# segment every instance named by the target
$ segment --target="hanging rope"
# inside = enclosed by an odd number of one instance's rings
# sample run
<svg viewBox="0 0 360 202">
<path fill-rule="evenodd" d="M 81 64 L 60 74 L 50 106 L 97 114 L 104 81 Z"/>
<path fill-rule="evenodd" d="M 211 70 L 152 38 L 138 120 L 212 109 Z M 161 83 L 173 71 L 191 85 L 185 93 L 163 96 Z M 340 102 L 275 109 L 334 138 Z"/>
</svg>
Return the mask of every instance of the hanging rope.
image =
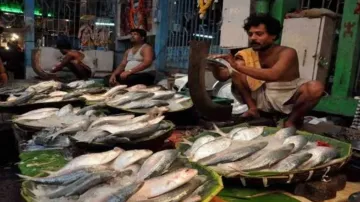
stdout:
<svg viewBox="0 0 360 202">
<path fill-rule="evenodd" d="M 212 4 L 213 0 L 199 0 L 199 15 L 200 19 L 205 19 L 206 13 L 209 8 Z"/>
</svg>

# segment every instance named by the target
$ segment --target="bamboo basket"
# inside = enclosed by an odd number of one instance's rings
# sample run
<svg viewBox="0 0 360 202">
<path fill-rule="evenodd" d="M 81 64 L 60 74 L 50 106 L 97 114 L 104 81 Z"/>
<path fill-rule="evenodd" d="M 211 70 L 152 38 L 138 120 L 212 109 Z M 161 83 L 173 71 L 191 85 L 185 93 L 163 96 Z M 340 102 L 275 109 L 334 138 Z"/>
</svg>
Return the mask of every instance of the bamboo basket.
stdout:
<svg viewBox="0 0 360 202">
<path fill-rule="evenodd" d="M 326 164 L 322 165 L 309 169 L 283 173 L 277 172 L 250 172 L 245 175 L 243 174 L 239 174 L 233 177 L 226 177 L 225 175 L 227 181 L 234 183 L 239 183 L 244 186 L 267 187 L 272 185 L 285 184 L 290 184 L 309 181 L 310 180 L 314 180 L 323 179 L 339 171 L 349 160 L 352 154 L 352 149 L 350 144 L 334 139 L 306 132 L 301 131 L 297 131 L 297 134 L 305 136 L 309 141 L 321 141 L 325 142 L 338 149 L 340 156 L 336 159 Z M 264 131 L 263 136 L 267 136 L 273 134 L 279 129 L 271 127 L 265 127 Z M 209 131 L 206 131 L 194 137 L 189 139 L 189 141 L 194 141 L 198 138 L 205 135 L 217 135 Z M 188 145 L 180 144 L 175 145 L 179 151 L 182 152 L 186 151 L 189 147 Z M 237 127 L 244 126 L 243 124 L 232 127 L 222 128 L 223 132 L 228 132 Z"/>
</svg>

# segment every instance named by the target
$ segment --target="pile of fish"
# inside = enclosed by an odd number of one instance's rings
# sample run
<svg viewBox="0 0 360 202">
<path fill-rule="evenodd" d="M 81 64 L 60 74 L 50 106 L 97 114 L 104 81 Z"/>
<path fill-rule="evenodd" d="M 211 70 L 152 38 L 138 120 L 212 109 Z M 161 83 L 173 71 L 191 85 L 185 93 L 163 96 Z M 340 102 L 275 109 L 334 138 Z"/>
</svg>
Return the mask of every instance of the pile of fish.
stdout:
<svg viewBox="0 0 360 202">
<path fill-rule="evenodd" d="M 51 172 L 49 176 L 37 178 L 19 175 L 22 178 L 33 182 L 33 186 L 29 190 L 34 196 L 34 201 L 57 201 L 100 202 L 98 201 L 119 202 L 147 201 L 156 202 L 195 201 L 201 201 L 204 191 L 215 182 L 200 173 L 195 169 L 179 158 L 177 150 L 165 150 L 154 153 L 149 150 L 131 150 L 125 151 L 119 148 L 115 148 L 112 150 L 100 153 L 86 154 L 75 158 L 69 162 L 62 168 L 55 172 Z"/>
<path fill-rule="evenodd" d="M 0 92 L 10 95 L 9 96 L 6 101 L 0 102 L 0 106 L 8 107 L 9 106 L 14 106 L 24 104 L 56 102 L 68 100 L 79 97 L 85 94 L 90 94 L 101 93 L 106 91 L 106 89 L 100 88 L 86 88 L 90 86 L 84 84 L 80 86 L 76 87 L 72 83 L 68 84 L 64 84 L 60 82 L 54 81 L 46 81 L 33 85 L 26 88 L 4 89 L 0 90 Z M 85 84 L 93 83 L 95 81 L 89 81 Z M 66 92 L 68 91 L 73 91 L 70 93 Z M 78 87 L 83 87 L 79 90 Z"/>
<path fill-rule="evenodd" d="M 119 143 L 131 142 L 135 143 L 145 141 L 159 137 L 163 135 L 173 127 L 172 123 L 162 120 L 165 118 L 162 115 L 168 108 L 154 108 L 144 115 L 136 117 L 132 114 L 125 114 L 106 116 L 95 109 L 100 105 L 93 105 L 82 109 L 74 108 L 70 105 L 66 105 L 60 109 L 54 108 L 44 108 L 31 111 L 14 118 L 13 122 L 19 125 L 42 129 L 42 130 L 34 135 L 31 143 L 38 145 L 52 147 L 66 147 L 70 145 L 69 136 L 80 142 L 109 144 L 112 145 Z"/>
<path fill-rule="evenodd" d="M 251 172 L 259 172 L 264 171 L 279 172 L 283 173 L 292 171 L 308 169 L 325 164 L 338 157 L 338 151 L 332 147 L 317 146 L 317 143 L 308 141 L 305 136 L 300 135 L 296 135 L 296 128 L 287 128 L 281 129 L 273 135 L 263 136 L 264 127 L 254 127 L 250 128 L 244 127 L 235 128 L 226 134 L 214 125 L 215 129 L 214 133 L 218 135 L 205 135 L 198 138 L 193 142 L 184 140 L 184 144 L 190 145 L 185 154 L 189 160 L 204 165 L 208 166 L 220 174 L 228 177 L 232 177 Z"/>
<path fill-rule="evenodd" d="M 176 93 L 175 91 L 167 90 L 163 90 L 161 86 L 147 87 L 144 85 L 136 85 L 125 89 L 125 93 L 116 95 L 110 99 L 106 100 L 106 104 L 109 106 L 127 110 L 140 109 L 148 109 L 153 107 L 157 107 L 166 106 L 168 107 L 170 111 L 174 111 L 183 109 L 185 107 L 181 103 L 185 102 L 190 100 L 190 98 Z"/>
</svg>

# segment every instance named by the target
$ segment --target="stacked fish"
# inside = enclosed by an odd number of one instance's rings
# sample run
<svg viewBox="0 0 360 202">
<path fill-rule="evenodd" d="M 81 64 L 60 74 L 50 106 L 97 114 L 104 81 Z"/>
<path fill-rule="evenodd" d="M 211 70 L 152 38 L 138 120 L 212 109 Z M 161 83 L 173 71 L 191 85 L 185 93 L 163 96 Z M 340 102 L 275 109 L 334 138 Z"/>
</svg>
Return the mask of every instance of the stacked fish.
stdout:
<svg viewBox="0 0 360 202">
<path fill-rule="evenodd" d="M 184 141 L 185 144 L 189 144 L 190 146 L 185 153 L 189 160 L 208 166 L 220 174 L 228 177 L 232 177 L 251 172 L 259 172 L 266 171 L 277 172 L 281 173 L 300 170 L 308 169 L 325 164 L 338 157 L 338 152 L 335 148 L 318 146 L 315 142 L 309 142 L 304 135 L 296 135 L 296 128 L 285 128 L 278 131 L 273 135 L 263 136 L 264 127 L 255 127 L 251 128 L 243 127 L 236 128 L 227 133 L 225 133 L 215 126 L 215 132 L 219 136 L 207 135 L 197 138 L 194 142 Z"/>
<path fill-rule="evenodd" d="M 6 101 L 0 102 L 0 106 L 4 106 L 5 107 L 10 106 L 14 106 L 22 104 L 42 103 L 53 102 L 57 102 L 62 101 L 69 100 L 80 97 L 81 95 L 88 94 L 95 94 L 104 92 L 107 89 L 99 88 L 86 88 L 90 86 L 84 84 L 80 86 L 79 85 L 80 89 L 73 87 L 75 85 L 69 85 L 71 84 L 66 85 L 60 82 L 54 81 L 47 81 L 32 85 L 26 88 L 19 88 L 11 90 L 5 90 L 7 89 L 0 90 L 5 93 L 10 94 Z M 63 90 L 69 91 L 67 90 L 72 90 L 71 94 Z"/>
<path fill-rule="evenodd" d="M 174 111 L 184 109 L 183 103 L 189 101 L 190 99 L 189 97 L 185 97 L 182 95 L 178 94 L 174 91 L 167 90 L 163 90 L 162 87 L 158 86 L 151 87 L 147 87 L 143 85 L 136 85 L 125 89 L 125 94 L 119 94 L 110 99 L 105 102 L 109 106 L 121 109 L 129 110 L 140 109 L 148 109 L 154 107 L 168 106 L 169 111 Z"/>
<path fill-rule="evenodd" d="M 162 114 L 168 108 L 155 108 L 147 114 L 137 117 L 132 114 L 105 116 L 97 112 L 96 108 L 102 106 L 96 105 L 89 106 L 82 109 L 75 109 L 70 105 L 66 105 L 60 109 L 54 108 L 44 108 L 31 111 L 16 117 L 12 122 L 25 126 L 36 128 L 42 128 L 43 130 L 34 135 L 33 142 L 38 145 L 53 147 L 64 147 L 69 146 L 70 142 L 67 136 L 73 136 L 74 139 L 80 142 L 94 143 L 113 144 L 128 142 L 140 142 L 145 141 L 159 137 L 163 135 L 173 128 L 173 124 L 167 121 L 163 121 L 164 117 Z"/>
<path fill-rule="evenodd" d="M 37 178 L 19 175 L 25 179 L 31 181 L 35 184 L 32 190 L 28 190 L 35 196 L 33 201 L 71 201 L 96 202 L 100 201 L 117 202 L 147 201 L 160 202 L 191 201 L 200 201 L 204 195 L 205 188 L 215 183 L 202 174 L 201 176 L 197 169 L 193 169 L 189 164 L 178 158 L 178 152 L 175 150 L 166 150 L 155 153 L 149 150 L 131 150 L 125 151 L 119 148 L 115 148 L 106 152 L 82 155 L 73 159 L 62 168 L 46 177 Z"/>
</svg>

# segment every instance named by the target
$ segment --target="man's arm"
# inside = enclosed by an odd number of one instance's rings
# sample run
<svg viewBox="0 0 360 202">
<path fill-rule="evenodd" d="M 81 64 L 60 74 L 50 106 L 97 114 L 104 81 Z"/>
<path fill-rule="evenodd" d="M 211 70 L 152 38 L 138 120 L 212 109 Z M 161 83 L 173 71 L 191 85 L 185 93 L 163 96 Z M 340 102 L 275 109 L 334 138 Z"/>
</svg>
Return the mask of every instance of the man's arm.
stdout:
<svg viewBox="0 0 360 202">
<path fill-rule="evenodd" d="M 74 59 L 74 55 L 70 52 L 69 53 L 68 52 L 62 60 L 60 64 L 56 65 L 54 69 L 50 72 L 54 73 L 60 71 L 69 63 L 70 63 L 70 61 Z"/>
<path fill-rule="evenodd" d="M 275 64 L 274 66 L 268 69 L 260 69 L 243 66 L 245 65 L 239 60 L 234 60 L 231 65 L 236 70 L 253 78 L 265 81 L 276 81 L 283 76 L 286 71 L 290 68 L 292 64 L 291 64 L 293 60 L 297 59 L 297 54 L 295 50 L 290 48 L 282 51 L 279 55 L 279 59 Z"/>
<path fill-rule="evenodd" d="M 124 54 L 123 58 L 121 62 L 118 67 L 117 67 L 113 73 L 113 75 L 120 75 L 120 72 L 121 74 L 124 70 L 126 66 L 127 62 L 127 58 L 129 50 L 130 50 L 132 49 L 128 49 Z"/>
<path fill-rule="evenodd" d="M 137 66 L 132 69 L 131 68 L 131 73 L 141 72 L 142 71 L 150 67 L 153 62 L 154 54 L 153 50 L 151 46 L 147 45 L 142 49 L 142 53 L 141 53 L 144 59 L 142 63 L 141 63 Z"/>
</svg>

